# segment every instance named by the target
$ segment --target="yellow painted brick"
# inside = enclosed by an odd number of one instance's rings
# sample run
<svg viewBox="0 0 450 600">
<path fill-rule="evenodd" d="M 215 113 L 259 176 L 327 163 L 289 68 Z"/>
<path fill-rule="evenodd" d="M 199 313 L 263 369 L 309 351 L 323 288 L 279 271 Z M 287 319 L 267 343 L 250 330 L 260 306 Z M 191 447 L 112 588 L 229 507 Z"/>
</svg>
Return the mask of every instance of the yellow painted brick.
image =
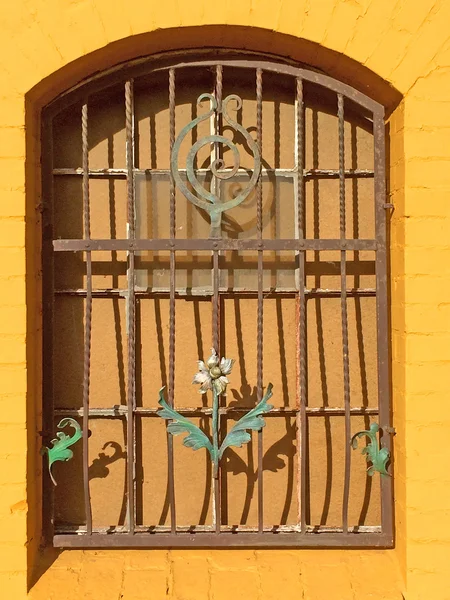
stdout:
<svg viewBox="0 0 450 600">
<path fill-rule="evenodd" d="M 417 217 L 431 217 L 450 218 L 450 204 L 448 201 L 448 191 L 443 190 L 416 188 L 407 188 L 405 202 L 407 205 L 407 211 L 408 215 L 412 214 Z"/>
<path fill-rule="evenodd" d="M 165 571 L 153 570 L 138 571 L 136 570 L 127 570 L 123 576 L 123 581 L 118 598 L 122 600 L 149 600 L 153 598 L 156 600 L 163 599 L 168 597 L 168 591 L 169 587 L 168 578 L 169 573 Z M 178 598 L 191 598 L 191 595 L 183 595 Z M 199 595 L 195 596 L 196 600 L 203 597 Z M 180 581 L 180 585 L 183 586 L 183 581 Z M 201 589 L 201 583 L 199 583 L 199 589 Z"/>
<path fill-rule="evenodd" d="M 127 11 L 125 9 L 126 4 L 121 0 L 117 0 L 114 4 L 110 4 L 108 13 L 102 0 L 96 0 L 88 2 L 75 4 L 70 7 L 68 14 L 73 34 L 78 33 L 85 54 L 98 48 L 107 43 L 133 33 L 128 21 Z M 84 26 L 87 21 L 91 22 L 89 27 Z M 107 19 L 102 18 L 105 14 L 109 15 Z M 118 26 L 120 20 L 121 22 L 120 30 Z"/>
<path fill-rule="evenodd" d="M 18 545 L 8 544 L 6 545 L 0 544 L 0 554 L 1 558 L 0 563 L 0 575 L 8 571 L 13 572 L 23 571 L 27 565 L 27 549 L 24 544 Z"/>
<path fill-rule="evenodd" d="M 448 571 L 436 573 L 437 572 L 425 572 L 422 570 L 410 570 L 408 573 L 408 592 L 407 596 L 408 600 L 431 600 L 430 592 L 432 593 L 433 599 L 440 600 L 448 600 L 449 598 Z"/>
<path fill-rule="evenodd" d="M 402 600 L 402 584 L 398 567 L 395 560 L 387 552 L 377 556 L 372 556 L 365 554 L 353 558 L 350 562 L 350 573 L 352 585 L 355 595 L 355 600 Z M 375 571 L 384 573 L 384 577 L 372 577 Z"/>
<path fill-rule="evenodd" d="M 292 35 L 301 35 L 300 33 L 303 28 L 303 25 L 305 17 L 305 5 L 307 4 L 307 0 L 299 0 L 298 2 L 292 3 L 284 2 L 281 4 L 278 21 L 278 29 Z"/>
<path fill-rule="evenodd" d="M 326 571 L 319 565 L 312 563 L 302 566 L 302 577 L 305 589 L 305 597 L 312 600 L 322 598 L 339 598 L 339 600 L 354 600 L 355 598 L 352 589 L 352 584 L 349 572 L 343 559 L 340 563 L 327 566 Z"/>
<path fill-rule="evenodd" d="M 450 6 L 448 2 L 440 2 L 438 10 L 434 11 L 426 21 L 420 31 L 414 43 L 409 47 L 404 59 L 393 72 L 392 76 L 397 82 L 398 88 L 403 89 L 409 87 L 413 83 L 417 76 L 423 73 L 436 55 L 439 49 L 448 38 L 448 32 L 445 28 L 445 23 L 449 21 L 450 17 Z"/>
<path fill-rule="evenodd" d="M 173 587 L 173 596 L 178 600 L 198 600 L 198 598 L 208 598 L 209 592 L 209 568 L 207 554 L 200 556 L 190 553 L 190 555 L 179 556 L 175 556 L 172 561 Z"/>
<path fill-rule="evenodd" d="M 80 600 L 79 574 L 76 570 L 70 569 L 50 569 L 46 570 L 32 588 L 30 595 L 30 600 Z"/>
<path fill-rule="evenodd" d="M 1 482 L 6 482 L 9 484 L 19 484 L 26 480 L 26 468 L 27 464 L 26 459 L 26 454 L 23 448 L 21 454 L 18 453 L 21 449 L 19 445 L 7 447 L 6 444 L 0 452 L 0 468 L 1 472 L 0 479 Z"/>
<path fill-rule="evenodd" d="M 90 554 L 85 556 L 79 580 L 79 594 L 85 600 L 111 600 L 111 598 L 118 598 L 121 590 L 123 573 L 124 559 L 115 557 L 111 552 L 100 557 Z"/>
<path fill-rule="evenodd" d="M 15 571 L 0 574 L 0 586 L 2 590 L 8 594 L 8 600 L 26 600 L 27 596 L 27 572 L 26 569 Z"/>
<path fill-rule="evenodd" d="M 0 334 L 0 364 L 20 364 L 26 362 L 26 337 L 24 334 L 20 335 L 10 335 Z"/>
<path fill-rule="evenodd" d="M 216 550 L 210 553 L 211 568 L 224 570 L 233 569 L 247 570 L 250 568 L 256 568 L 256 558 L 255 553 L 251 550 L 234 549 L 234 550 Z"/>
<path fill-rule="evenodd" d="M 0 158 L 25 158 L 25 129 L 22 127 L 0 127 Z"/>
<path fill-rule="evenodd" d="M 429 159 L 433 158 L 442 159 L 448 158 L 449 154 L 448 149 L 448 138 L 450 134 L 450 128 L 444 128 L 432 128 L 431 130 L 421 129 L 410 130 L 406 129 L 404 132 L 404 145 L 405 159 L 418 158 L 425 158 Z"/>
<path fill-rule="evenodd" d="M 17 158 L 2 158 L 0 161 L 0 191 L 24 191 L 25 187 L 25 168 L 23 159 Z"/>
<path fill-rule="evenodd" d="M 376 72 L 381 72 L 385 69 L 387 64 L 395 64 L 403 57 L 407 47 L 411 40 L 411 34 L 406 31 L 391 27 L 384 35 L 379 37 L 379 44 L 371 55 L 367 60 L 365 64 L 367 67 Z"/>
<path fill-rule="evenodd" d="M 447 277 L 442 277 L 426 275 L 418 275 L 416 276 L 408 276 L 403 279 L 405 290 L 405 297 L 406 301 L 416 303 L 424 302 L 425 303 L 433 302 L 440 303 L 449 297 L 450 289 L 450 282 Z"/>
<path fill-rule="evenodd" d="M 417 128 L 426 127 L 431 128 L 450 127 L 450 112 L 449 101 L 440 101 L 414 97 L 413 93 L 410 93 L 405 102 L 405 108 L 404 117 L 405 127 L 410 128 Z"/>
<path fill-rule="evenodd" d="M 450 102 L 450 90 L 448 85 L 448 81 L 450 72 L 450 66 L 448 67 L 442 67 L 430 70 L 429 72 L 418 78 L 416 82 L 408 93 L 408 96 L 414 99 L 437 101 L 444 102 Z M 407 122 L 406 115 L 405 116 L 405 122 Z"/>
<path fill-rule="evenodd" d="M 15 276 L 25 275 L 26 271 L 25 266 L 25 253 L 24 249 L 10 248 L 0 248 L 0 264 L 2 265 L 1 274 L 3 278 Z M 8 282 L 3 279 L 0 283 L 3 294 L 8 294 Z M 11 282 L 15 285 L 17 281 Z"/>
<path fill-rule="evenodd" d="M 25 365 L 16 366 L 16 365 L 0 365 L 0 379 L 2 383 L 2 394 L 16 394 L 18 395 L 25 394 L 27 390 L 27 373 Z"/>
<path fill-rule="evenodd" d="M 345 49 L 354 30 L 357 22 L 364 12 L 367 2 L 356 3 L 344 2 L 338 2 L 335 6 L 331 19 L 327 27 L 322 43 L 326 47 L 341 53 Z"/>
<path fill-rule="evenodd" d="M 408 219 L 406 238 L 417 240 L 421 245 L 406 247 L 404 254 L 404 271 L 406 275 L 444 276 L 450 273 L 450 245 L 447 247 L 438 247 L 439 241 L 447 241 L 442 237 L 446 228 L 446 220 L 442 219 L 437 220 L 423 219 Z M 433 233 L 436 241 L 436 247 L 431 246 Z"/>
<path fill-rule="evenodd" d="M 261 580 L 262 597 L 266 600 L 279 600 L 280 594 L 280 590 L 283 590 L 283 600 L 297 600 L 301 598 L 304 590 L 302 582 L 300 560 L 300 554 L 296 552 L 286 552 L 280 551 L 275 554 L 271 551 L 257 551 L 257 565 Z"/>
<path fill-rule="evenodd" d="M 406 315 L 405 322 L 405 331 L 415 333 L 429 333 L 434 332 L 436 333 L 450 331 L 450 302 L 446 303 L 444 302 L 436 305 L 431 303 L 427 305 L 421 304 L 409 304 L 405 306 L 405 311 Z"/>
<path fill-rule="evenodd" d="M 26 393 L 18 394 L 19 393 L 10 394 L 0 393 L 0 423 L 19 424 L 25 424 L 26 422 L 27 411 L 26 404 Z"/>
<path fill-rule="evenodd" d="M 17 424 L 2 423 L 2 439 L 6 448 L 26 448 L 27 442 L 27 432 L 23 425 Z M 24 481 L 26 476 L 25 469 L 23 473 L 17 473 L 20 477 L 20 481 Z M 1 480 L 2 474 L 0 471 L 0 482 L 8 483 L 7 479 Z M 9 482 L 13 484 L 17 482 Z"/>
<path fill-rule="evenodd" d="M 125 565 L 125 569 L 136 570 L 142 571 L 148 569 L 167 569 L 169 564 L 168 560 L 169 552 L 166 550 L 158 550 L 140 550 L 138 553 L 134 550 L 127 551 L 124 553 Z"/>
<path fill-rule="evenodd" d="M 9 217 L 25 217 L 25 193 L 22 191 L 6 192 L 8 191 L 0 191 L 0 218 Z"/>
<path fill-rule="evenodd" d="M 378 0 L 375 2 L 371 2 L 361 18 L 359 19 L 354 33 L 352 37 L 349 41 L 345 49 L 345 53 L 356 60 L 364 64 L 373 52 L 392 20 L 392 14 L 395 13 L 398 3 L 391 0 Z"/>
<path fill-rule="evenodd" d="M 428 539 L 439 544 L 450 544 L 450 509 L 433 510 L 428 510 L 424 509 L 420 510 L 409 509 L 408 514 L 408 523 L 410 534 L 408 538 L 409 543 L 422 545 L 424 539 Z"/>
<path fill-rule="evenodd" d="M 258 591 L 260 584 L 259 574 L 255 571 L 251 571 L 243 569 L 242 571 L 219 571 L 213 570 L 211 573 L 211 600 L 228 600 L 231 598 L 234 600 L 248 600 L 251 598 L 258 598 Z"/>
<path fill-rule="evenodd" d="M 438 359 L 442 361 L 450 361 L 450 330 L 446 333 L 432 334 L 420 334 L 410 333 L 406 339 L 406 361 L 411 363 L 432 361 Z"/>
<path fill-rule="evenodd" d="M 335 4 L 335 0 L 324 0 L 321 2 L 310 2 L 307 8 L 303 27 L 302 31 L 302 35 L 308 39 L 315 42 L 321 43 L 331 21 Z"/>
<path fill-rule="evenodd" d="M 26 333 L 27 327 L 27 310 L 25 305 L 20 305 L 16 306 L 0 306 L 0 334 L 19 334 Z"/>
</svg>

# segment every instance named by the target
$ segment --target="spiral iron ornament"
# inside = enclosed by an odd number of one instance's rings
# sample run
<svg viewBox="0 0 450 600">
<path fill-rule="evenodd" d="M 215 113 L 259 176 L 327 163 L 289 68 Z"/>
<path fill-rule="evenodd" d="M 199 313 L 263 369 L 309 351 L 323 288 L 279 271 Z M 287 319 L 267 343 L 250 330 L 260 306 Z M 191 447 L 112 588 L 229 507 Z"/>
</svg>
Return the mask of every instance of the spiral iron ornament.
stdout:
<svg viewBox="0 0 450 600">
<path fill-rule="evenodd" d="M 182 129 L 173 146 L 171 158 L 171 172 L 176 185 L 190 202 L 209 213 L 211 224 L 211 230 L 210 237 L 221 237 L 221 216 L 223 212 L 239 205 L 246 199 L 254 188 L 259 178 L 261 167 L 261 158 L 258 144 L 244 127 L 231 118 L 228 111 L 230 102 L 235 103 L 234 111 L 239 111 L 242 106 L 242 99 L 234 94 L 227 96 L 219 107 L 215 97 L 208 93 L 202 93 L 196 101 L 200 106 L 203 100 L 210 100 L 210 109 L 207 113 L 196 118 Z M 185 181 L 181 178 L 178 164 L 180 147 L 187 135 L 202 122 L 211 118 L 215 114 L 222 114 L 223 118 L 230 127 L 244 137 L 253 156 L 254 164 L 251 178 L 247 185 L 235 198 L 222 202 L 219 196 L 206 189 L 196 177 L 194 166 L 196 155 L 204 146 L 214 144 L 221 144 L 230 150 L 233 158 L 233 165 L 231 169 L 223 171 L 225 164 L 222 158 L 217 158 L 211 162 L 210 169 L 213 176 L 220 180 L 229 180 L 236 175 L 240 167 L 240 156 L 239 151 L 235 143 L 222 135 L 212 135 L 204 137 L 195 142 L 188 152 L 186 163 L 187 180 L 195 193 L 190 190 Z"/>
</svg>

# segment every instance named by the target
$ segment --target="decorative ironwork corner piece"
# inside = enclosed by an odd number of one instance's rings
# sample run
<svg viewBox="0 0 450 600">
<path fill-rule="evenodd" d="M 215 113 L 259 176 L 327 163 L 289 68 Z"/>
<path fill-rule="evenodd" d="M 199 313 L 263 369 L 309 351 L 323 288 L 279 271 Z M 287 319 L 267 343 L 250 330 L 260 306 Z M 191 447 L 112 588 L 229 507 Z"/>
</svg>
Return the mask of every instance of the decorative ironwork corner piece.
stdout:
<svg viewBox="0 0 450 600">
<path fill-rule="evenodd" d="M 51 441 L 52 447 L 50 448 L 44 446 L 41 450 L 41 455 L 48 454 L 48 467 L 50 476 L 55 487 L 57 484 L 52 472 L 52 464 L 58 461 L 68 461 L 73 458 L 73 452 L 69 448 L 82 438 L 83 433 L 79 424 L 77 421 L 71 418 L 63 418 L 56 427 L 63 428 L 70 425 L 75 431 L 72 437 L 61 431 L 57 432 L 56 437 Z"/>
<path fill-rule="evenodd" d="M 261 401 L 251 410 L 237 421 L 219 445 L 219 397 L 226 394 L 226 388 L 229 382 L 227 376 L 231 371 L 234 360 L 223 358 L 219 360 L 216 350 L 212 349 L 212 354 L 206 362 L 199 360 L 199 371 L 195 374 L 192 384 L 200 384 L 199 393 L 203 394 L 212 391 L 213 395 L 212 424 L 212 440 L 197 426 L 168 405 L 164 398 L 164 388 L 161 389 L 159 403 L 162 408 L 157 413 L 160 417 L 171 421 L 167 427 L 168 432 L 174 435 L 189 433 L 182 442 L 185 446 L 197 450 L 201 448 L 206 448 L 210 455 L 214 468 L 214 476 L 218 477 L 218 466 L 226 448 L 233 446 L 240 447 L 251 440 L 251 435 L 247 430 L 260 431 L 265 425 L 263 415 L 274 408 L 268 402 L 272 395 L 272 383 L 268 384 L 266 392 Z"/>
<path fill-rule="evenodd" d="M 367 436 L 370 440 L 369 444 L 362 449 L 362 454 L 366 456 L 367 463 L 371 463 L 367 470 L 368 475 L 371 476 L 377 471 L 383 475 L 390 475 L 386 469 L 387 463 L 390 457 L 389 451 L 385 448 L 380 448 L 378 439 L 377 438 L 377 433 L 380 429 L 378 423 L 371 423 L 369 430 L 365 430 L 355 433 L 350 441 L 353 449 L 358 449 L 358 439 Z"/>
<path fill-rule="evenodd" d="M 236 105 L 235 110 L 239 110 L 242 106 L 242 99 L 238 96 L 233 94 L 226 97 L 219 106 L 215 97 L 208 93 L 202 93 L 197 100 L 199 106 L 204 99 L 210 100 L 211 106 L 209 111 L 193 120 L 182 129 L 173 146 L 171 157 L 171 172 L 175 183 L 187 199 L 195 205 L 209 213 L 211 224 L 210 238 L 221 238 L 221 221 L 222 213 L 241 204 L 248 196 L 254 188 L 259 178 L 261 167 L 261 158 L 259 146 L 246 129 L 230 117 L 228 110 L 228 104 L 233 101 Z M 196 177 L 194 166 L 197 154 L 205 145 L 220 144 L 230 149 L 233 159 L 233 165 L 231 169 L 224 170 L 225 164 L 224 159 L 217 157 L 211 161 L 210 168 L 213 176 L 220 180 L 228 180 L 235 176 L 240 166 L 240 156 L 239 151 L 234 141 L 221 135 L 210 135 L 197 140 L 188 152 L 186 162 L 186 175 L 193 192 L 181 177 L 178 164 L 180 147 L 186 137 L 198 124 L 211 118 L 215 114 L 222 114 L 223 118 L 232 129 L 243 136 L 254 158 L 253 171 L 247 186 L 235 197 L 225 202 L 221 202 L 220 195 L 206 189 Z"/>
</svg>

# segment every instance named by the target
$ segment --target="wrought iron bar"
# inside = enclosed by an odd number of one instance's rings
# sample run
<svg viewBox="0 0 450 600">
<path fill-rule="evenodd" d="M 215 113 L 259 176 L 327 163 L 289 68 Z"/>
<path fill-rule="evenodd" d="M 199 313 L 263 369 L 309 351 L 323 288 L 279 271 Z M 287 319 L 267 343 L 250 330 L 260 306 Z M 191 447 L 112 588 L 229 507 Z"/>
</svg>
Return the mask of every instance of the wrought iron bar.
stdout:
<svg viewBox="0 0 450 600">
<path fill-rule="evenodd" d="M 374 114 L 373 131 L 374 136 L 375 198 L 375 234 L 379 248 L 376 255 L 376 279 L 377 293 L 376 298 L 377 320 L 377 356 L 378 378 L 378 402 L 380 414 L 380 426 L 383 432 L 389 431 L 391 417 L 390 413 L 389 358 L 388 350 L 389 346 L 388 291 L 386 237 L 386 212 L 385 208 L 386 194 L 385 149 L 385 134 L 384 113 Z M 393 529 L 393 508 L 392 477 L 383 477 L 380 482 L 381 488 L 381 519 L 383 532 L 390 533 Z M 390 434 L 383 434 L 380 439 L 381 445 L 392 457 L 392 442 Z"/>
<path fill-rule="evenodd" d="M 186 251 L 199 250 L 218 250 L 240 250 L 244 251 L 251 250 L 281 251 L 285 250 L 298 251 L 302 249 L 319 251 L 330 250 L 339 250 L 345 247 L 348 251 L 361 250 L 377 250 L 377 244 L 375 240 L 365 239 L 352 240 L 330 239 L 306 239 L 302 247 L 298 239 L 265 239 L 261 240 L 225 238 L 219 240 L 209 239 L 178 239 L 173 240 L 167 239 L 113 239 L 91 240 L 87 242 L 80 239 L 59 239 L 53 241 L 53 247 L 55 251 L 80 251 L 93 250 L 123 251 L 170 250 L 182 250 Z"/>
<path fill-rule="evenodd" d="M 170 250 L 170 287 L 169 310 L 169 370 L 168 392 L 169 406 L 174 408 L 175 368 L 175 299 L 176 277 L 176 266 L 175 249 Z M 172 534 L 176 529 L 176 515 L 174 470 L 174 460 L 173 437 L 167 431 L 168 455 L 168 489 L 170 506 L 171 524 Z M 169 69 L 169 138 L 170 153 L 172 153 L 175 140 L 175 92 L 176 88 L 175 69 Z M 170 177 L 170 238 L 174 241 L 176 232 L 175 183 L 171 172 Z"/>
<path fill-rule="evenodd" d="M 86 274 L 87 278 L 86 285 L 84 349 L 83 374 L 83 445 L 83 478 L 84 504 L 86 519 L 87 533 L 92 535 L 92 512 L 89 479 L 89 401 L 90 379 L 91 345 L 92 315 L 92 255 L 89 249 L 86 253 Z M 82 107 L 82 152 L 83 174 L 83 205 L 84 239 L 89 240 L 91 235 L 90 220 L 89 167 L 88 124 L 88 106 L 86 102 Z"/>
<path fill-rule="evenodd" d="M 127 404 L 128 408 L 127 415 L 127 516 L 130 535 L 134 534 L 136 517 L 135 512 L 135 431 L 134 412 L 136 407 L 135 388 L 135 251 L 131 245 L 128 252 L 128 269 L 127 276 L 128 282 L 127 301 L 128 373 Z M 127 81 L 125 85 L 126 148 L 127 178 L 127 228 L 128 238 L 132 244 L 135 239 L 135 206 L 134 163 L 134 110 L 133 81 Z"/>
<path fill-rule="evenodd" d="M 263 279 L 264 273 L 263 252 L 260 248 L 258 251 L 258 289 L 257 312 L 257 404 L 259 405 L 263 397 Z M 263 456 L 264 452 L 263 443 L 263 432 L 262 428 L 258 432 L 258 468 L 257 472 L 258 490 L 258 532 L 263 533 L 264 517 L 264 499 L 263 476 Z M 256 141 L 259 151 L 259 155 L 262 156 L 262 95 L 263 75 L 262 71 L 259 67 L 256 72 Z M 262 241 L 263 222 L 262 191 L 262 179 L 260 175 L 256 185 L 257 232 L 257 238 Z"/>
<path fill-rule="evenodd" d="M 126 178 L 127 173 L 127 169 L 120 169 L 107 168 L 103 169 L 93 169 L 89 170 L 89 177 L 96 178 L 109 178 L 113 177 L 122 178 Z M 304 171 L 303 175 L 305 179 L 312 178 L 333 178 L 337 179 L 340 175 L 338 170 L 328 169 L 309 169 Z M 262 168 L 261 173 L 263 177 L 275 175 L 277 177 L 295 177 L 295 170 L 279 168 L 274 169 Z M 344 171 L 345 178 L 374 178 L 374 171 L 366 169 L 348 169 Z M 52 175 L 61 176 L 82 176 L 84 171 L 80 168 L 55 168 Z M 154 169 L 142 169 L 134 168 L 135 175 L 141 175 L 162 176 L 169 177 L 170 170 Z M 248 177 L 248 169 L 239 168 L 236 173 L 236 177 L 242 176 Z M 206 174 L 210 172 L 210 169 L 198 168 L 194 171 L 198 174 Z M 220 175 L 225 175 L 230 173 L 232 169 L 216 169 Z M 179 168 L 178 173 L 186 174 L 187 169 Z"/>
<path fill-rule="evenodd" d="M 351 450 L 350 446 L 351 434 L 350 407 L 350 382 L 349 359 L 347 303 L 346 288 L 346 249 L 341 249 L 341 310 L 343 353 L 343 369 L 344 391 L 345 419 L 345 469 L 342 513 L 343 527 L 344 533 L 348 533 L 348 514 L 350 483 L 350 472 Z M 340 226 L 340 239 L 345 241 L 346 237 L 346 218 L 345 195 L 345 179 L 343 174 L 345 163 L 344 130 L 344 97 L 339 93 L 338 98 L 339 153 L 339 168 L 341 173 L 339 184 Z"/>
<path fill-rule="evenodd" d="M 277 297 L 291 297 L 298 296 L 298 289 L 293 287 L 286 287 L 274 288 L 263 288 L 265 297 L 269 297 L 273 294 L 277 294 Z M 305 288 L 304 293 L 307 296 L 340 297 L 341 293 L 341 289 L 333 289 L 319 288 L 309 289 Z M 176 296 L 183 297 L 199 296 L 203 297 L 212 295 L 213 291 L 209 289 L 176 288 Z M 220 296 L 230 297 L 238 295 L 247 296 L 254 296 L 258 291 L 248 288 L 233 288 L 232 291 L 225 287 L 219 287 Z M 92 291 L 93 297 L 125 297 L 126 293 L 126 289 L 116 288 L 110 288 L 106 289 L 96 289 Z M 145 290 L 141 289 L 135 291 L 135 297 L 159 297 L 170 294 L 169 288 L 159 287 Z M 376 294 L 376 288 L 348 288 L 346 291 L 347 297 L 374 297 Z M 68 289 L 55 290 L 55 295 L 60 296 L 86 296 L 87 289 Z"/>
<path fill-rule="evenodd" d="M 186 534 L 200 534 L 214 532 L 214 527 L 210 525 L 198 525 L 196 526 L 181 526 L 177 527 L 177 533 Z M 282 534 L 294 534 L 300 531 L 298 525 L 275 525 L 270 527 L 264 527 L 263 533 Z M 170 527 L 157 525 L 153 526 L 136 526 L 136 532 L 157 535 L 170 533 Z M 245 526 L 221 525 L 221 532 L 226 533 L 258 533 L 258 527 Z M 322 535 L 332 533 L 342 533 L 342 527 L 312 526 L 307 526 L 307 533 L 311 533 Z M 57 534 L 86 534 L 86 527 L 59 525 L 56 529 Z M 350 533 L 358 534 L 367 533 L 381 533 L 381 526 L 361 526 L 350 527 Z M 95 533 L 103 535 L 108 534 L 121 534 L 126 533 L 126 528 L 119 526 L 114 527 L 101 527 L 93 529 Z"/>
<path fill-rule="evenodd" d="M 307 353 L 305 275 L 305 252 L 300 250 L 298 254 L 299 265 L 298 270 L 299 329 L 298 336 L 298 346 L 299 358 L 298 362 L 300 395 L 299 400 L 300 409 L 297 413 L 297 426 L 298 446 L 300 455 L 298 463 L 300 471 L 299 482 L 300 491 L 299 498 L 300 523 L 302 533 L 306 533 L 307 481 L 307 425 L 306 411 L 307 401 Z M 305 201 L 304 178 L 304 148 L 305 132 L 303 88 L 303 81 L 297 77 L 296 82 L 296 143 L 295 154 L 297 170 L 296 188 L 297 214 L 297 236 L 302 248 L 305 238 Z"/>
<path fill-rule="evenodd" d="M 119 405 L 109 408 L 89 408 L 89 417 L 126 417 L 127 409 L 126 405 Z M 340 416 L 345 415 L 345 407 L 306 407 L 306 413 L 309 417 L 320 416 Z M 177 412 L 181 415 L 185 416 L 194 415 L 212 415 L 213 409 L 209 407 L 200 407 L 192 408 L 186 407 L 184 408 L 177 408 Z M 278 407 L 274 407 L 264 415 L 268 417 L 283 416 L 295 416 L 298 412 L 298 408 Z M 219 415 L 226 415 L 247 414 L 254 409 L 248 408 L 233 406 L 225 407 L 219 407 Z M 351 415 L 378 415 L 379 411 L 376 407 L 351 407 L 350 411 Z M 82 408 L 78 409 L 57 408 L 53 409 L 56 416 L 78 416 L 82 417 L 84 413 Z M 137 407 L 134 414 L 144 417 L 149 417 L 158 416 L 159 408 L 151 408 Z"/>
<path fill-rule="evenodd" d="M 177 547 L 186 548 L 197 547 L 204 548 L 209 546 L 224 547 L 290 547 L 294 548 L 309 547 L 335 547 L 339 548 L 343 546 L 343 535 L 341 531 L 331 533 L 316 531 L 307 534 L 274 532 L 263 534 L 243 532 L 238 534 L 231 532 L 222 532 L 219 536 L 215 533 L 188 533 L 175 535 L 167 534 L 141 534 L 131 537 L 127 535 L 111 535 L 99 534 L 88 536 L 81 534 L 67 534 L 55 535 L 53 539 L 54 547 L 90 547 L 94 548 L 111 547 L 155 547 L 166 548 Z M 371 533 L 353 533 L 351 538 L 347 537 L 347 544 L 355 548 L 379 548 L 393 547 L 393 538 L 391 534 Z"/>
</svg>

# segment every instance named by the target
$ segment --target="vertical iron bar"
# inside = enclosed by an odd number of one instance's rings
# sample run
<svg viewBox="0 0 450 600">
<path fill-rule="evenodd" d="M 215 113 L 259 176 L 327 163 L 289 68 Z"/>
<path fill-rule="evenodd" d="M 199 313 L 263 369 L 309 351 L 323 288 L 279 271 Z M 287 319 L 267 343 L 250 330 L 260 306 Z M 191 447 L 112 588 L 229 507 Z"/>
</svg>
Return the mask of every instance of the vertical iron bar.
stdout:
<svg viewBox="0 0 450 600">
<path fill-rule="evenodd" d="M 128 282 L 127 305 L 128 364 L 127 407 L 127 469 L 128 479 L 127 483 L 128 495 L 127 513 L 128 517 L 129 533 L 134 535 L 135 527 L 135 425 L 134 421 L 135 409 L 135 287 L 135 251 L 131 249 L 128 254 L 128 271 L 127 276 Z M 135 197 L 134 174 L 134 113 L 133 80 L 125 82 L 126 143 L 127 187 L 127 217 L 128 239 L 135 240 Z"/>
<path fill-rule="evenodd" d="M 83 405 L 83 476 L 84 502 L 86 518 L 86 527 L 88 536 L 92 534 L 92 512 L 89 481 L 89 399 L 90 377 L 91 344 L 92 314 L 92 258 L 91 251 L 86 251 L 86 270 L 87 274 L 85 320 L 84 347 Z M 89 171 L 88 123 L 88 107 L 87 103 L 82 106 L 82 156 L 83 178 L 83 208 L 84 230 L 84 240 L 90 240 Z"/>
<path fill-rule="evenodd" d="M 263 251 L 258 249 L 258 290 L 257 313 L 257 403 L 261 402 L 263 394 Z M 263 432 L 262 429 L 258 431 L 258 532 L 263 533 L 264 515 L 263 478 Z M 258 68 L 256 72 L 256 116 L 257 123 L 256 140 L 262 157 L 262 69 Z M 257 212 L 257 231 L 258 239 L 262 239 L 263 224 L 262 209 L 262 178 L 260 173 L 256 190 Z"/>
<path fill-rule="evenodd" d="M 216 249 L 213 253 L 213 308 L 212 341 L 213 347 L 219 355 L 219 329 L 220 325 L 219 302 L 219 253 Z M 213 473 L 213 522 L 216 534 L 220 533 L 221 520 L 220 515 L 220 464 L 217 469 L 212 470 L 217 472 Z M 213 426 L 213 436 L 217 435 L 220 430 L 220 420 L 217 424 L 217 431 L 214 431 L 214 423 Z M 216 400 L 220 403 L 220 398 Z"/>
<path fill-rule="evenodd" d="M 342 331 L 343 355 L 344 400 L 345 412 L 345 472 L 343 498 L 342 518 L 343 524 L 343 532 L 348 534 L 348 511 L 350 484 L 351 448 L 350 444 L 351 436 L 350 393 L 349 358 L 348 355 L 348 328 L 347 305 L 346 264 L 346 250 L 342 248 L 340 264 L 341 268 L 341 309 Z M 342 94 L 338 94 L 339 149 L 339 191 L 340 213 L 340 238 L 345 246 L 346 232 L 345 180 L 344 116 L 344 98 Z"/>
<path fill-rule="evenodd" d="M 48 367 L 54 364 L 54 312 L 55 298 L 53 241 L 54 235 L 53 229 L 54 225 L 54 193 L 53 170 L 54 163 L 53 140 L 53 120 L 47 115 L 43 115 L 42 138 L 42 146 L 45 151 L 42 156 L 43 188 L 42 239 L 42 263 L 44 267 L 42 274 L 42 300 L 43 310 L 42 345 L 43 353 L 42 357 L 43 371 L 42 389 L 43 399 L 43 430 L 49 434 L 54 428 L 54 371 Z M 43 469 L 43 543 L 50 546 L 54 535 L 55 503 L 55 491 L 51 481 L 48 469 Z"/>
<path fill-rule="evenodd" d="M 297 435 L 301 437 L 297 441 L 300 454 L 299 467 L 300 492 L 299 497 L 300 511 L 300 522 L 302 534 L 306 532 L 307 482 L 306 476 L 307 472 L 307 417 L 306 413 L 307 397 L 306 312 L 305 279 L 305 252 L 301 249 L 298 256 L 299 260 L 298 296 L 299 300 L 299 346 L 298 350 L 299 356 L 300 410 L 297 414 Z M 305 233 L 304 159 L 304 142 L 305 138 L 304 123 L 304 113 L 303 82 L 301 78 L 296 78 L 296 175 L 297 227 L 300 246 L 304 245 Z"/>
<path fill-rule="evenodd" d="M 381 446 L 386 448 L 392 454 L 392 445 L 391 436 L 385 432 L 390 423 L 389 355 L 388 351 L 389 343 L 388 294 L 386 232 L 386 208 L 385 138 L 384 110 L 374 114 L 373 128 L 374 140 L 374 165 L 375 177 L 374 182 L 375 204 L 375 234 L 377 243 L 376 258 L 376 287 L 377 323 L 377 342 L 379 423 L 381 430 Z M 392 477 L 381 476 L 380 480 L 381 490 L 381 516 L 382 532 L 391 535 L 393 531 L 393 508 Z"/>
<path fill-rule="evenodd" d="M 169 377 L 168 394 L 169 406 L 174 407 L 175 362 L 175 300 L 176 278 L 176 269 L 175 250 L 170 250 L 170 287 L 169 310 Z M 168 482 L 171 522 L 171 532 L 175 534 L 176 528 L 175 486 L 174 479 L 174 460 L 173 439 L 172 435 L 167 433 L 168 449 Z M 175 71 L 172 67 L 169 71 L 169 135 L 170 157 L 175 140 Z M 170 172 L 170 238 L 174 240 L 176 233 L 175 183 L 171 170 Z"/>
<path fill-rule="evenodd" d="M 213 251 L 213 303 L 212 346 L 220 357 L 220 301 L 219 290 L 220 282 L 219 259 L 219 250 Z M 216 534 L 220 534 L 221 521 L 220 474 L 220 463 L 213 471 L 213 520 Z M 223 81 L 223 70 L 221 65 L 217 65 L 215 76 L 215 93 L 218 109 L 213 122 L 214 129 L 213 134 L 218 134 L 221 123 L 221 112 Z M 217 415 L 218 422 L 212 424 L 213 437 L 218 445 L 218 436 L 221 428 L 220 415 Z M 219 144 L 215 143 L 213 147 L 213 153 L 211 159 L 214 162 L 220 158 L 220 149 Z M 214 192 L 217 196 L 221 192 L 217 189 L 220 183 L 214 176 L 213 180 Z M 220 397 L 215 400 L 220 404 Z"/>
</svg>

